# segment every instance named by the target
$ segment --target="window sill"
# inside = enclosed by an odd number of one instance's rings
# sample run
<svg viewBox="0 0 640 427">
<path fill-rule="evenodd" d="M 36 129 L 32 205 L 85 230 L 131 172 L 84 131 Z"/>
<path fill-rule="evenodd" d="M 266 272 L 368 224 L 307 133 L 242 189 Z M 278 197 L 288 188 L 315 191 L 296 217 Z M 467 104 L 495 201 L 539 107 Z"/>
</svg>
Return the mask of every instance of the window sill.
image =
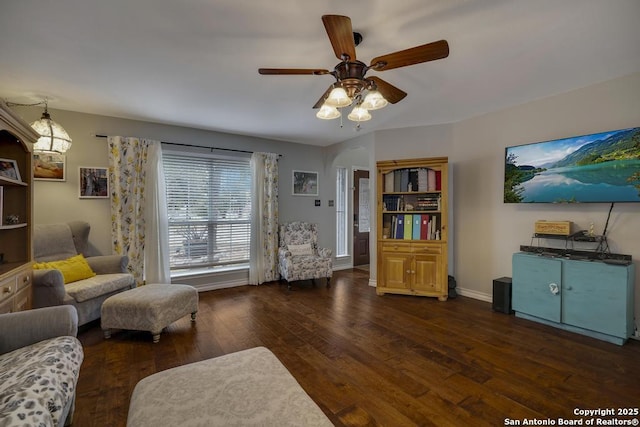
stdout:
<svg viewBox="0 0 640 427">
<path fill-rule="evenodd" d="M 196 268 L 178 272 L 171 272 L 171 279 L 188 278 L 194 278 L 207 276 L 214 275 L 220 273 L 224 273 L 228 272 L 249 270 L 249 264 L 244 265 L 228 266 L 224 266 L 213 268 L 204 268 L 196 269 Z"/>
</svg>

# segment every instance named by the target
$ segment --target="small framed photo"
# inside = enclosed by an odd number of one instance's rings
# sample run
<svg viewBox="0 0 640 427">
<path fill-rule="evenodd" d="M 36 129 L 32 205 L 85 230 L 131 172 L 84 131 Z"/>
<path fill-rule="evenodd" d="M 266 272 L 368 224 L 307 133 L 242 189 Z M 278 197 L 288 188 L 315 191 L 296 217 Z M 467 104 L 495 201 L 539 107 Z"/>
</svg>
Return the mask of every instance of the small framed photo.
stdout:
<svg viewBox="0 0 640 427">
<path fill-rule="evenodd" d="M 0 158 L 0 176 L 7 180 L 15 182 L 21 182 L 21 178 L 17 164 L 16 160 L 12 159 L 8 159 Z"/>
<path fill-rule="evenodd" d="M 293 190 L 292 194 L 302 196 L 318 196 L 318 172 L 310 171 L 305 171 L 293 170 L 293 175 L 292 179 L 293 185 Z"/>
<path fill-rule="evenodd" d="M 38 152 L 33 154 L 34 179 L 36 180 L 66 182 L 66 156 L 63 154 Z"/>
<path fill-rule="evenodd" d="M 109 198 L 109 183 L 108 168 L 100 167 L 81 167 L 79 169 L 79 198 Z"/>
</svg>

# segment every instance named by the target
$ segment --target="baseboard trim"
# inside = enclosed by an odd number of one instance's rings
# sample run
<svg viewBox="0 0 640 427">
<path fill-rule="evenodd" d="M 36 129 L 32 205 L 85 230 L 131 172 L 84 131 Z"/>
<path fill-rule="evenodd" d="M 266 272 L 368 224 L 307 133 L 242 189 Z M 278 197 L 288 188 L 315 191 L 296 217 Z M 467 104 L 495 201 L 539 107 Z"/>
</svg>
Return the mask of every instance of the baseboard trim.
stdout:
<svg viewBox="0 0 640 427">
<path fill-rule="evenodd" d="M 229 280 L 229 281 L 213 283 L 202 284 L 192 285 L 196 288 L 198 292 L 203 292 L 208 291 L 228 288 L 249 285 L 249 283 L 245 280 Z"/>
<path fill-rule="evenodd" d="M 459 295 L 479 300 L 491 303 L 493 302 L 492 294 L 488 294 L 481 292 L 464 288 L 456 287 L 456 291 Z"/>
<path fill-rule="evenodd" d="M 374 279 L 369 279 L 369 283 L 368 281 L 369 286 L 373 287 L 377 287 L 377 281 Z"/>
</svg>

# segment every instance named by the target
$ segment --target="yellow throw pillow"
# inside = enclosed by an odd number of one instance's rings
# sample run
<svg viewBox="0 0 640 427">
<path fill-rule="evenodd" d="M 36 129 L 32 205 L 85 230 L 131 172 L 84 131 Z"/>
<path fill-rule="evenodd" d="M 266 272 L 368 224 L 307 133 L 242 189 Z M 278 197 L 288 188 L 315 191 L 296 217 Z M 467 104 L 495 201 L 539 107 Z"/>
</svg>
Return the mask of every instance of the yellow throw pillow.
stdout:
<svg viewBox="0 0 640 427">
<path fill-rule="evenodd" d="M 64 260 L 38 263 L 33 265 L 33 269 L 53 269 L 60 270 L 63 276 L 65 284 L 88 278 L 94 277 L 96 274 L 91 268 L 82 254 Z"/>
</svg>

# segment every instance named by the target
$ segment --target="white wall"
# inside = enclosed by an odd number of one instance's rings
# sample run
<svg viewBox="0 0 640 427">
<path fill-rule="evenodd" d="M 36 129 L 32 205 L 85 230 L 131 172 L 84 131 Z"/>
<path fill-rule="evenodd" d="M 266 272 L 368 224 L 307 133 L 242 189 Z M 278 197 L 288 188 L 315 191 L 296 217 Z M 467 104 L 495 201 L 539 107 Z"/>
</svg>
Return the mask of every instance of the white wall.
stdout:
<svg viewBox="0 0 640 427">
<path fill-rule="evenodd" d="M 490 301 L 493 279 L 503 276 L 511 276 L 511 256 L 522 245 L 530 245 L 534 222 L 540 219 L 573 221 L 577 229 L 586 229 L 592 221 L 597 233 L 602 233 L 610 204 L 556 205 L 537 204 L 519 205 L 503 203 L 504 148 L 508 146 L 631 127 L 640 126 L 640 73 L 577 90 L 452 124 L 376 132 L 375 137 L 375 158 L 381 160 L 420 157 L 448 156 L 453 169 L 453 225 L 455 229 L 453 241 L 455 267 L 454 274 L 462 294 Z M 640 319 L 640 242 L 640 204 L 615 204 L 608 230 L 609 243 L 613 252 L 633 255 L 636 267 L 636 319 Z"/>
<path fill-rule="evenodd" d="M 504 150 L 506 146 L 523 144 L 611 130 L 640 126 L 640 73 L 630 76 L 457 123 L 454 127 L 454 149 L 451 156 L 456 164 L 454 201 L 456 208 L 454 219 L 457 229 L 455 257 L 457 265 L 456 278 L 461 288 L 487 295 L 491 294 L 492 278 L 511 275 L 511 255 L 522 245 L 530 245 L 534 222 L 541 219 L 554 220 L 568 220 L 574 222 L 577 229 L 586 229 L 593 221 L 597 233 L 602 233 L 610 204 L 559 205 L 549 204 L 520 205 L 503 203 Z M 640 258 L 640 204 L 615 204 L 608 230 L 609 241 L 613 252 L 631 254 L 636 261 Z M 640 274 L 636 276 L 636 295 L 640 295 Z"/>
</svg>

